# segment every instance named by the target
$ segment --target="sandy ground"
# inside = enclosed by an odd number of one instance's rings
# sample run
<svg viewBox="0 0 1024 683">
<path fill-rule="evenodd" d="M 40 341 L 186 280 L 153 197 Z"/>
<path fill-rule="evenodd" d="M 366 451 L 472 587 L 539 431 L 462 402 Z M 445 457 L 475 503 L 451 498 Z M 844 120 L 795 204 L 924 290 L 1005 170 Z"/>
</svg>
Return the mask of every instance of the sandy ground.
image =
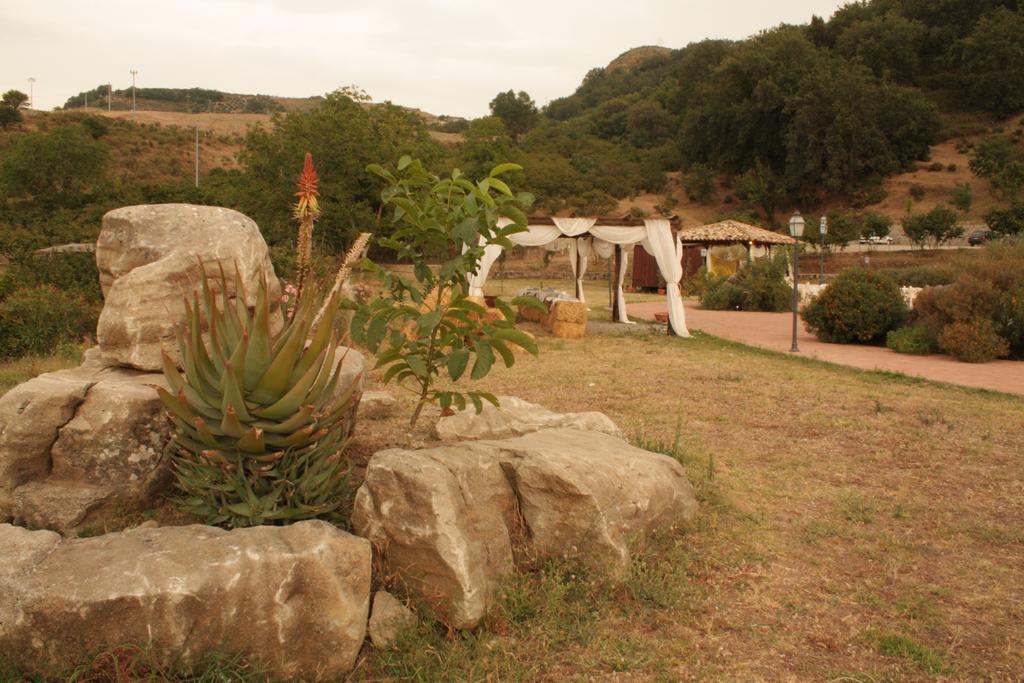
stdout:
<svg viewBox="0 0 1024 683">
<path fill-rule="evenodd" d="M 883 347 L 821 342 L 805 330 L 802 321 L 798 325 L 798 345 L 801 355 L 861 369 L 890 371 L 947 383 L 1020 395 L 1024 395 L 1024 362 L 998 360 L 983 364 L 968 364 L 948 356 L 938 355 L 919 356 L 897 353 Z M 703 310 L 695 301 L 685 301 L 687 327 L 727 339 L 779 352 L 789 352 L 792 344 L 792 315 L 788 313 L 775 313 Z M 633 318 L 653 320 L 656 313 L 667 312 L 667 302 L 642 302 L 629 304 L 629 313 Z"/>
</svg>

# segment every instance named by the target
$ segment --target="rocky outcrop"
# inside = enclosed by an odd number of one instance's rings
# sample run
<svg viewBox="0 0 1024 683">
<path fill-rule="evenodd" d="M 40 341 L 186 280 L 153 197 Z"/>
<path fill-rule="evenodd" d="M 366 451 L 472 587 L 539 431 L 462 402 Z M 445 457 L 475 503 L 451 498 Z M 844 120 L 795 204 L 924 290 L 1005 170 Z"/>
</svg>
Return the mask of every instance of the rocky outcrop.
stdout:
<svg viewBox="0 0 1024 683">
<path fill-rule="evenodd" d="M 396 640 L 404 629 L 411 628 L 417 621 L 415 614 L 389 593 L 384 591 L 379 591 L 374 594 L 371 615 L 368 623 L 367 632 L 372 644 L 378 648 L 388 648 L 395 644 Z"/>
<path fill-rule="evenodd" d="M 228 276 L 226 286 L 233 297 L 235 272 L 240 273 L 250 304 L 254 306 L 259 278 L 268 278 L 273 313 L 279 310 L 280 288 L 271 263 L 267 246 L 254 222 L 239 212 L 216 207 L 166 204 L 123 207 L 105 214 L 97 246 L 97 262 L 105 303 L 97 327 L 97 340 L 105 358 L 114 363 L 151 371 L 161 369 L 161 345 L 175 355 L 174 328 L 184 320 L 184 296 L 198 290 L 202 267 L 212 279 L 215 287 L 220 287 L 219 273 L 222 267 Z"/>
<path fill-rule="evenodd" d="M 397 401 L 394 395 L 386 391 L 375 390 L 364 392 L 361 399 L 359 413 L 361 417 L 371 419 L 379 419 L 389 417 L 394 415 L 397 409 Z"/>
<path fill-rule="evenodd" d="M 651 536 L 694 518 L 698 506 L 681 465 L 669 457 L 635 448 L 614 435 L 571 429 L 547 429 L 510 439 L 466 442 L 413 451 L 393 449 L 376 453 L 368 464 L 365 482 L 357 493 L 352 527 L 373 542 L 386 566 L 433 607 L 438 616 L 453 628 L 474 627 L 493 603 L 502 579 L 519 562 L 571 555 L 596 570 L 620 577 L 629 571 L 633 553 L 642 549 Z"/>
<path fill-rule="evenodd" d="M 557 413 L 537 404 L 533 404 L 513 396 L 500 396 L 498 400 L 500 408 L 485 402 L 482 412 L 478 414 L 469 409 L 440 419 L 436 427 L 437 437 L 445 441 L 503 438 L 522 435 L 543 429 L 562 428 L 572 428 L 603 433 L 621 437 L 621 432 L 611 419 L 599 412 Z"/>
<path fill-rule="evenodd" d="M 148 505 L 169 481 L 169 470 L 163 454 L 172 430 L 153 385 L 164 385 L 163 375 L 104 365 L 92 349 L 81 367 L 42 375 L 18 386 L 0 398 L 0 520 L 11 520 L 36 528 L 47 528 L 70 534 L 89 523 L 91 517 L 119 506 L 130 509 Z"/>
<path fill-rule="evenodd" d="M 369 605 L 371 553 L 369 544 L 324 522 L 312 521 L 285 527 L 260 527 L 230 531 L 202 526 L 139 529 L 87 539 L 62 540 L 56 533 L 0 525 L 0 547 L 4 547 L 4 562 L 0 563 L 0 650 L 7 663 L 31 672 L 80 663 L 98 650 L 134 643 L 147 646 L 160 661 L 187 664 L 207 654 L 241 654 L 268 666 L 270 676 L 284 680 L 334 680 L 351 671 L 365 636 Z"/>
</svg>

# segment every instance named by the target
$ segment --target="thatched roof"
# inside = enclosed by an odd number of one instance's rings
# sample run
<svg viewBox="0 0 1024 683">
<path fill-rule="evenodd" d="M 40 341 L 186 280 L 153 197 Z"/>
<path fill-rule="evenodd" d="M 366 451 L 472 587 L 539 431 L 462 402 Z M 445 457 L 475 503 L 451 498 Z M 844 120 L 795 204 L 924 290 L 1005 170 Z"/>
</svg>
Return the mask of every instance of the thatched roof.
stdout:
<svg viewBox="0 0 1024 683">
<path fill-rule="evenodd" d="M 792 245 L 795 240 L 790 236 L 770 231 L 734 220 L 727 220 L 715 223 L 682 230 L 678 233 L 683 242 L 724 243 L 732 243 L 779 244 Z"/>
</svg>

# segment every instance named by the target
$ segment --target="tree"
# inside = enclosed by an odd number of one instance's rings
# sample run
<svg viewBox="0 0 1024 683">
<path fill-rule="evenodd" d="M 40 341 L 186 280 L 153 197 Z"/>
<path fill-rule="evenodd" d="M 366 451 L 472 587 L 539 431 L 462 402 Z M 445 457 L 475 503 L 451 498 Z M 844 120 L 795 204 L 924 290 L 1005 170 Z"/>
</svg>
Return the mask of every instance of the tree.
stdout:
<svg viewBox="0 0 1024 683">
<path fill-rule="evenodd" d="M 903 220 L 903 229 L 905 234 L 913 243 L 923 247 L 930 241 L 935 247 L 963 235 L 965 229 L 957 223 L 958 219 L 956 212 L 946 206 L 937 206 L 925 214 L 911 214 Z"/>
<path fill-rule="evenodd" d="M 274 115 L 269 128 L 253 127 L 246 136 L 239 156 L 243 169 L 239 184 L 241 209 L 256 220 L 271 245 L 292 242 L 294 231 L 291 223 L 292 183 L 297 168 L 301 168 L 306 151 L 317 160 L 323 217 L 318 225 L 318 239 L 331 253 L 345 250 L 357 233 L 375 224 L 379 201 L 376 182 L 364 172 L 366 165 L 379 158 L 396 158 L 408 152 L 432 162 L 441 156 L 440 146 L 431 139 L 421 119 L 408 110 L 386 103 L 367 109 L 352 97 L 361 97 L 349 90 L 328 94 L 314 110 Z"/>
<path fill-rule="evenodd" d="M 1024 205 L 1019 204 L 1006 209 L 992 209 L 984 215 L 984 219 L 989 228 L 995 232 L 1002 235 L 1019 235 L 1024 232 Z"/>
<path fill-rule="evenodd" d="M 12 89 L 5 92 L 0 100 L 0 104 L 17 109 L 19 109 L 28 102 L 28 95 L 20 91 Z"/>
<path fill-rule="evenodd" d="M 499 303 L 503 315 L 493 319 L 482 305 L 469 297 L 467 276 L 477 270 L 487 245 L 513 246 L 507 236 L 525 229 L 527 220 L 523 211 L 533 199 L 526 195 L 515 195 L 500 176 L 522 169 L 514 164 L 500 164 L 481 180 L 472 183 L 457 170 L 445 179 L 429 173 L 419 162 L 406 156 L 400 159 L 394 172 L 372 163 L 367 169 L 385 181 L 381 201 L 392 209 L 395 228 L 391 237 L 380 240 L 380 246 L 394 250 L 399 258 L 413 263 L 411 279 L 379 267 L 373 267 L 381 283 L 381 294 L 358 308 L 351 325 L 353 339 L 376 355 L 376 368 L 385 368 L 383 379 L 411 389 L 418 399 L 409 426 L 414 426 L 425 404 L 437 402 L 443 410 L 453 406 L 465 410 L 467 395 L 479 414 L 484 399 L 497 406 L 496 397 L 485 392 L 436 389 L 436 381 L 443 371 L 455 383 L 469 370 L 470 379 L 482 379 L 499 356 L 509 368 L 516 361 L 509 344 L 537 353 L 536 342 L 514 327 L 515 314 L 508 304 Z M 499 228 L 498 218 L 509 218 L 513 223 Z"/>
<path fill-rule="evenodd" d="M 970 161 L 970 170 L 980 177 L 987 178 L 995 191 L 1002 198 L 1015 204 L 1024 188 L 1024 151 L 1010 139 L 1004 136 L 992 136 L 984 139 L 976 145 L 974 157 Z"/>
<path fill-rule="evenodd" d="M 979 20 L 970 36 L 961 42 L 960 48 L 965 76 L 966 91 L 971 99 L 970 106 L 990 112 L 998 116 L 1006 116 L 1024 109 L 1024 11 L 1015 11 L 1005 8 L 997 8 Z"/>
<path fill-rule="evenodd" d="M 47 132 L 31 133 L 19 138 L 11 150 L 0 163 L 0 180 L 11 194 L 27 194 L 40 201 L 64 201 L 76 198 L 88 189 L 104 183 L 107 163 L 107 149 L 105 145 L 95 140 L 85 127 L 74 124 L 59 126 Z"/>
<path fill-rule="evenodd" d="M 504 123 L 514 142 L 518 142 L 519 138 L 536 125 L 539 113 L 535 103 L 525 91 L 514 92 L 510 90 L 498 94 L 490 103 L 490 110 L 493 116 L 500 118 Z"/>
<path fill-rule="evenodd" d="M 739 198 L 748 204 L 760 207 L 768 224 L 774 224 L 776 208 L 785 196 L 785 191 L 782 179 L 766 164 L 759 162 L 753 168 L 742 175 L 736 182 L 736 191 Z"/>
<path fill-rule="evenodd" d="M 716 195 L 715 175 L 713 169 L 705 164 L 693 164 L 682 176 L 682 184 L 690 197 L 701 203 L 708 203 Z"/>
<path fill-rule="evenodd" d="M 652 147 L 664 141 L 675 132 L 676 123 L 674 118 L 666 111 L 659 102 L 647 99 L 640 101 L 631 106 L 627 112 L 627 124 L 630 142 L 637 147 L 643 148 Z"/>
</svg>

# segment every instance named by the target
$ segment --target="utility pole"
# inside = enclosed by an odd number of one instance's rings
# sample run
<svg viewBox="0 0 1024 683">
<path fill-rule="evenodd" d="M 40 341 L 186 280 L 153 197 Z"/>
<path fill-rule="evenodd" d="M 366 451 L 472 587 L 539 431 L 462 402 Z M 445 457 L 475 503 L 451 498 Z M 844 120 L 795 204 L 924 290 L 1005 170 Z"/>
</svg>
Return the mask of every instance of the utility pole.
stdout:
<svg viewBox="0 0 1024 683">
<path fill-rule="evenodd" d="M 87 90 L 84 94 L 84 109 L 88 109 L 88 93 Z"/>
<path fill-rule="evenodd" d="M 28 108 L 30 109 L 34 108 L 34 82 L 37 80 L 33 77 L 29 77 L 28 80 L 30 86 L 30 90 L 29 103 Z"/>
<path fill-rule="evenodd" d="M 139 72 L 135 69 L 129 69 L 133 79 L 132 84 L 132 111 L 133 117 L 136 110 L 136 77 Z"/>
<path fill-rule="evenodd" d="M 112 84 L 108 82 L 108 111 L 109 113 L 112 109 Z"/>
<path fill-rule="evenodd" d="M 196 126 L 195 131 L 195 187 L 198 189 L 199 185 L 199 128 L 200 127 Z"/>
</svg>

